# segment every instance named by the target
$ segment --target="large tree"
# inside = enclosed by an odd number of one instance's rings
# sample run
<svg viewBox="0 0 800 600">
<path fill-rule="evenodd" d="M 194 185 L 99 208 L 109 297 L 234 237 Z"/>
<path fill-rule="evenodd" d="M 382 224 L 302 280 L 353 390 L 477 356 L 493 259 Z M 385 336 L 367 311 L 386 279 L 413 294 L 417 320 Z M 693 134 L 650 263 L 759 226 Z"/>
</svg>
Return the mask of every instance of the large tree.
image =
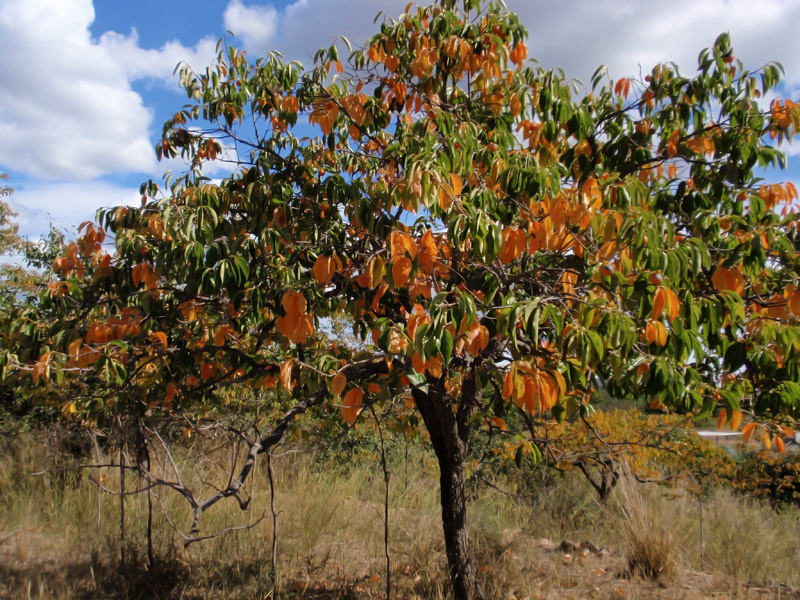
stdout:
<svg viewBox="0 0 800 600">
<path fill-rule="evenodd" d="M 37 386 L 67 374 L 59 388 L 65 408 L 95 422 L 126 418 L 146 419 L 159 410 L 191 415 L 209 411 L 219 389 L 274 387 L 287 413 L 253 444 L 253 455 L 267 451 L 293 418 L 329 396 L 339 399 L 344 420 L 354 423 L 364 405 L 410 396 L 425 425 L 440 466 L 443 529 L 455 598 L 475 595 L 464 496 L 465 458 L 476 427 L 505 428 L 504 412 L 515 406 L 531 433 L 518 450 L 537 452 L 535 430 L 543 422 L 584 412 L 597 388 L 617 396 L 642 397 L 686 413 L 722 411 L 733 427 L 757 416 L 762 437 L 776 441 L 799 414 L 800 235 L 794 186 L 761 182 L 762 169 L 786 163 L 775 143 L 793 136 L 800 125 L 800 108 L 789 101 L 774 100 L 766 110 L 761 99 L 779 83 L 779 64 L 748 71 L 734 55 L 726 34 L 700 54 L 697 73 L 687 78 L 674 64 L 658 65 L 642 80 L 608 80 L 599 69 L 590 92 L 526 61 L 525 29 L 501 3 L 443 0 L 439 5 L 411 8 L 397 20 L 385 21 L 366 46 L 342 61 L 335 46 L 319 52 L 310 71 L 273 54 L 251 62 L 243 52 L 221 43 L 215 64 L 202 73 L 179 70 L 190 103 L 165 124 L 158 156 L 186 158 L 191 168 L 182 176 L 142 186 L 142 207 L 106 210 L 54 264 L 62 278 L 42 298 L 43 321 L 18 341 L 38 350 L 31 372 Z M 358 354 L 314 333 L 324 319 L 346 314 L 364 347 Z M 229 161 L 232 173 L 217 184 L 202 175 L 208 161 Z M 115 244 L 110 253 L 102 244 L 109 233 Z"/>
</svg>

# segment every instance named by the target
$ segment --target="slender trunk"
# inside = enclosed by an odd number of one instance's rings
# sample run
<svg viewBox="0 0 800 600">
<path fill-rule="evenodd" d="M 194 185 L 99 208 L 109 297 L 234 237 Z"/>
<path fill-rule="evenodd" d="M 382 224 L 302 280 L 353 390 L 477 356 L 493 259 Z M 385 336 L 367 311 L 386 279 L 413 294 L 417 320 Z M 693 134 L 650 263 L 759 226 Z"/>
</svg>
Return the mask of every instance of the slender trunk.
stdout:
<svg viewBox="0 0 800 600">
<path fill-rule="evenodd" d="M 417 389 L 413 390 L 414 399 L 428 431 L 437 457 L 440 470 L 440 490 L 443 527 L 446 551 L 454 598 L 458 600 L 472 600 L 482 595 L 476 584 L 475 575 L 471 559 L 466 513 L 465 482 L 465 463 L 470 433 L 469 421 L 476 407 L 474 375 L 464 380 L 461 397 L 456 410 L 443 389 L 443 379 L 431 383 L 429 393 Z"/>
<path fill-rule="evenodd" d="M 466 516 L 464 464 L 463 456 L 448 456 L 443 460 L 439 458 L 442 517 L 446 551 L 454 595 L 457 600 L 469 600 L 475 596 L 474 572 L 470 558 L 470 549 Z"/>
<path fill-rule="evenodd" d="M 119 508 L 120 512 L 120 563 L 124 564 L 126 560 L 125 549 L 126 540 L 125 539 L 125 461 L 123 447 L 124 449 L 124 444 L 121 440 L 119 448 L 119 460 L 120 482 Z"/>
</svg>

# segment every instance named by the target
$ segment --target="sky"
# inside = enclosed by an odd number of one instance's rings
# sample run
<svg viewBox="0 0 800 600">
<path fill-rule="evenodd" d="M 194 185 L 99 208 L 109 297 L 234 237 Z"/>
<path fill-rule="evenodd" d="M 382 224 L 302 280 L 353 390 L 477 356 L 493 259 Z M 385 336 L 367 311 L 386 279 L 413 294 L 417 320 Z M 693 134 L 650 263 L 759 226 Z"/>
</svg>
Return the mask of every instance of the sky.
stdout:
<svg viewBox="0 0 800 600">
<path fill-rule="evenodd" d="M 186 102 L 172 71 L 181 60 L 200 71 L 211 62 L 217 40 L 230 30 L 252 58 L 274 49 L 309 66 L 315 49 L 328 46 L 343 34 L 357 45 L 377 30 L 372 20 L 380 10 L 394 18 L 402 13 L 407 0 L 304 0 L 288 1 L 241 0 L 0 0 L 0 173 L 7 173 L 15 193 L 10 199 L 23 234 L 33 239 L 47 232 L 51 223 L 71 233 L 99 207 L 138 203 L 138 184 L 148 179 L 160 180 L 167 169 L 180 170 L 180 163 L 158 163 L 153 148 L 164 121 Z M 529 32 L 529 52 L 543 67 L 562 67 L 568 77 L 588 81 L 598 64 L 607 64 L 612 77 L 645 75 L 658 62 L 673 61 L 688 75 L 695 73 L 697 54 L 725 30 L 730 33 L 736 55 L 752 70 L 773 59 L 783 63 L 787 75 L 779 94 L 800 102 L 800 39 L 795 30 L 800 20 L 800 3 L 796 0 L 674 0 L 656 3 L 650 0 L 507 0 Z M 800 140 L 788 148 L 790 170 L 766 175 L 771 179 L 800 181 Z"/>
</svg>

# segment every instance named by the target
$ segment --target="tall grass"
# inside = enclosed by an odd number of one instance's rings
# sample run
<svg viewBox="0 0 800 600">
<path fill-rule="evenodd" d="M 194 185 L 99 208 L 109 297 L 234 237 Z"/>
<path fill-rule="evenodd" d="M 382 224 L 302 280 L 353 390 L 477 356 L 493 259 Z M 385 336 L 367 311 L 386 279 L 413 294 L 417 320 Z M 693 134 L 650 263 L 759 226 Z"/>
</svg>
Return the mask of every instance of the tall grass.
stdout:
<svg viewBox="0 0 800 600">
<path fill-rule="evenodd" d="M 543 478 L 532 496 L 511 496 L 484 485 L 476 485 L 468 507 L 476 567 L 486 598 L 544 598 L 627 597 L 695 597 L 681 592 L 690 580 L 700 595 L 714 590 L 741 591 L 746 584 L 800 586 L 796 545 L 800 535 L 800 510 L 777 513 L 765 506 L 721 491 L 703 500 L 704 540 L 699 540 L 700 503 L 688 493 L 629 485 L 608 508 L 596 502 L 590 487 L 576 474 Z M 271 549 L 272 528 L 269 513 L 269 489 L 263 463 L 246 489 L 253 499 L 245 512 L 233 501 L 219 502 L 201 519 L 201 535 L 252 522 L 253 528 L 229 533 L 186 547 L 162 514 L 161 504 L 175 525 L 185 531 L 192 518 L 186 504 L 177 494 L 163 489 L 155 500 L 153 533 L 156 563 L 147 568 L 145 539 L 146 495 L 126 499 L 126 564 L 120 565 L 119 504 L 117 496 L 100 493 L 86 471 L 62 471 L 67 461 L 59 440 L 37 433 L 4 440 L 0 462 L 0 598 L 272 598 Z M 383 479 L 374 461 L 363 459 L 346 464 L 308 453 L 287 452 L 273 459 L 279 529 L 278 565 L 280 598 L 381 598 L 383 587 Z M 436 461 L 424 448 L 413 445 L 407 461 L 402 451 L 391 454 L 390 542 L 396 598 L 447 599 L 447 569 L 441 530 Z M 638 532 L 643 553 L 659 547 L 673 578 L 653 585 L 645 579 L 628 578 L 631 530 Z M 198 471 L 189 468 L 197 459 L 186 447 L 175 455 L 187 485 L 224 481 L 225 448 Z M 610 555 L 565 554 L 551 547 L 567 539 L 610 547 Z M 536 473 L 514 472 L 493 482 L 507 492 L 532 489 L 527 479 L 540 477 Z M 91 470 L 92 476 L 113 490 L 118 486 L 118 469 Z M 689 577 L 704 561 L 709 573 L 703 578 Z M 167 475 L 170 468 L 155 455 L 153 463 Z M 139 485 L 135 476 L 128 475 L 127 489 Z M 90 456 L 80 459 L 107 461 L 114 456 Z M 674 531 L 674 539 L 658 538 Z"/>
</svg>

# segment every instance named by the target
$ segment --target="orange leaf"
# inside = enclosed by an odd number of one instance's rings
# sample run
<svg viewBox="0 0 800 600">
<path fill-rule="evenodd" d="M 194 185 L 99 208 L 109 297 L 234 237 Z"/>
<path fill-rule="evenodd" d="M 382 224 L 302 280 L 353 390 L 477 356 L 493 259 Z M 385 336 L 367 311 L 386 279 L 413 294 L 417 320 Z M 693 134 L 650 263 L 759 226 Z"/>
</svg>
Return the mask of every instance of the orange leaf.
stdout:
<svg viewBox="0 0 800 600">
<path fill-rule="evenodd" d="M 664 288 L 665 295 L 666 299 L 666 308 L 670 321 L 674 321 L 680 313 L 680 302 L 677 295 L 672 289 Z"/>
<path fill-rule="evenodd" d="M 751 422 L 747 424 L 742 428 L 743 443 L 747 444 L 757 424 Z"/>
<path fill-rule="evenodd" d="M 656 291 L 653 302 L 653 306 L 651 318 L 656 321 L 661 315 L 665 307 L 666 303 L 666 295 L 663 287 L 659 286 Z"/>
<path fill-rule="evenodd" d="M 720 430 L 722 429 L 723 425 L 727 420 L 727 411 L 724 407 L 719 413 L 717 419 L 717 429 Z"/>
<path fill-rule="evenodd" d="M 390 252 L 392 258 L 408 254 L 412 259 L 417 256 L 417 249 L 413 239 L 410 235 L 394 231 L 390 235 Z"/>
<path fill-rule="evenodd" d="M 363 394 L 361 390 L 357 388 L 353 388 L 344 396 L 341 409 L 343 418 L 348 424 L 353 425 L 361 412 L 363 404 Z"/>
<path fill-rule="evenodd" d="M 161 331 L 157 331 L 159 332 L 154 332 L 150 334 L 149 338 L 153 344 L 159 344 L 163 348 L 167 348 L 168 344 L 167 337 L 165 333 Z"/>
<path fill-rule="evenodd" d="M 406 256 L 399 256 L 392 262 L 392 275 L 395 287 L 400 287 L 404 285 L 408 282 L 413 265 L 410 259 Z"/>
<path fill-rule="evenodd" d="M 305 297 L 300 293 L 294 290 L 287 290 L 282 297 L 282 305 L 287 315 L 299 316 L 305 313 L 307 305 Z"/>
<path fill-rule="evenodd" d="M 330 282 L 335 271 L 334 267 L 335 267 L 332 257 L 321 255 L 316 260 L 312 268 L 312 273 L 317 282 L 324 285 Z"/>
<path fill-rule="evenodd" d="M 463 182 L 460 176 L 455 173 L 451 173 L 450 176 L 451 185 L 452 187 L 454 196 L 459 196 L 463 188 Z"/>
<path fill-rule="evenodd" d="M 131 273 L 134 286 L 138 288 L 142 280 L 142 268 L 145 264 L 141 263 L 133 267 Z"/>
<path fill-rule="evenodd" d="M 763 442 L 766 449 L 771 449 L 772 445 L 772 441 L 770 436 L 766 429 L 763 430 L 762 436 Z"/>
<path fill-rule="evenodd" d="M 679 130 L 674 130 L 670 135 L 668 140 L 667 147 L 667 155 L 671 158 L 677 155 L 678 151 L 677 146 L 679 139 Z"/>
<path fill-rule="evenodd" d="M 700 137 L 696 137 L 687 141 L 686 144 L 689 149 L 696 154 L 700 154 L 704 153 L 705 147 L 704 138 Z"/>
<path fill-rule="evenodd" d="M 216 368 L 213 363 L 205 362 L 201 366 L 200 372 L 202 380 L 208 380 L 212 378 L 216 372 Z"/>
<path fill-rule="evenodd" d="M 416 352 L 412 358 L 412 367 L 416 373 L 424 374 L 427 368 L 427 361 L 422 360 L 421 356 Z"/>
<path fill-rule="evenodd" d="M 652 321 L 647 323 L 645 330 L 645 338 L 648 344 L 653 344 L 656 338 L 657 334 L 657 330 L 656 323 Z"/>
<path fill-rule="evenodd" d="M 32 373 L 33 383 L 36 384 L 40 378 L 47 382 L 48 378 L 48 371 L 52 352 L 46 352 L 40 356 L 39 360 L 34 365 Z"/>
<path fill-rule="evenodd" d="M 511 399 L 514 389 L 514 371 L 513 369 L 505 374 L 503 387 L 502 392 L 503 397 L 506 401 Z"/>
<path fill-rule="evenodd" d="M 741 425 L 742 421 L 742 412 L 739 410 L 734 410 L 732 413 L 729 426 L 732 431 L 738 431 Z"/>
<path fill-rule="evenodd" d="M 727 268 L 719 265 L 712 275 L 712 282 L 715 288 L 719 291 L 729 290 L 735 292 L 741 296 L 744 291 L 744 280 L 741 271 L 737 268 Z"/>
<path fill-rule="evenodd" d="M 791 295 L 789 299 L 789 306 L 793 314 L 800 316 L 800 289 L 794 291 Z"/>
<path fill-rule="evenodd" d="M 170 405 L 178 390 L 177 385 L 173 382 L 169 382 L 166 387 L 165 403 L 168 407 Z"/>
<path fill-rule="evenodd" d="M 432 233 L 428 228 L 421 238 L 419 244 L 419 261 L 420 267 L 426 274 L 432 274 L 433 270 L 434 260 L 438 254 L 438 248 Z"/>
<path fill-rule="evenodd" d="M 783 441 L 778 435 L 774 435 L 774 444 L 778 452 L 782 454 L 784 453 L 785 446 Z"/>
<path fill-rule="evenodd" d="M 504 420 L 499 417 L 495 416 L 490 419 L 491 424 L 497 427 L 503 431 L 507 431 L 508 427 Z"/>
<path fill-rule="evenodd" d="M 283 362 L 280 367 L 280 379 L 281 383 L 285 389 L 289 392 L 291 392 L 293 387 L 292 376 L 292 372 L 295 359 L 291 358 Z"/>
<path fill-rule="evenodd" d="M 435 378 L 439 378 L 442 373 L 442 359 L 439 355 L 435 357 L 431 357 L 427 362 L 427 370 L 430 375 Z"/>
<path fill-rule="evenodd" d="M 215 345 L 220 346 L 224 345 L 228 335 L 233 333 L 231 326 L 227 324 L 224 324 L 217 328 L 214 337 L 214 341 Z"/>
<path fill-rule="evenodd" d="M 336 374 L 331 381 L 331 391 L 334 396 L 339 397 L 344 390 L 347 382 L 347 379 L 345 375 L 341 373 Z"/>
</svg>

